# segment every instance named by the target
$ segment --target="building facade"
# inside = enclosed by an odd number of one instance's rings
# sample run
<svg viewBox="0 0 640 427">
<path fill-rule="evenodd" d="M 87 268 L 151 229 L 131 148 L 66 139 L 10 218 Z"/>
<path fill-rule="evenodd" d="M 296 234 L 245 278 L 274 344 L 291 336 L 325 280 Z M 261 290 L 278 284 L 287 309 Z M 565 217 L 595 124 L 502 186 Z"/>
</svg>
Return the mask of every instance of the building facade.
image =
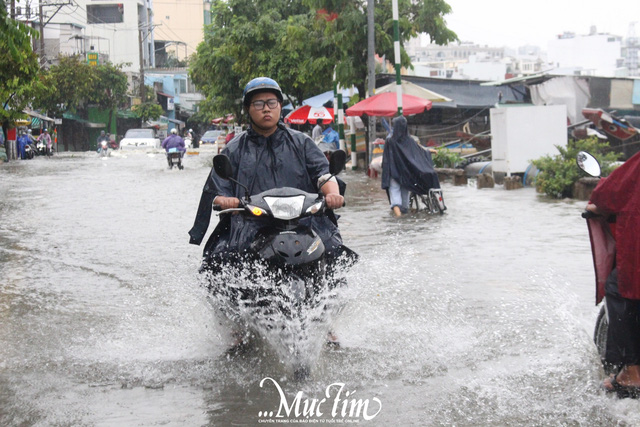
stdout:
<svg viewBox="0 0 640 427">
<path fill-rule="evenodd" d="M 123 68 L 124 72 L 137 73 L 142 67 L 151 68 L 155 66 L 153 20 L 153 0 L 140 0 L 116 1 L 102 0 L 98 3 L 93 0 L 74 0 L 73 4 L 68 4 L 49 2 L 43 5 L 44 17 L 49 21 L 44 28 L 44 36 L 45 54 L 51 63 L 60 55 L 87 54 L 99 63 L 107 60 L 115 64 L 125 64 Z"/>
<path fill-rule="evenodd" d="M 550 65 L 569 74 L 597 76 L 606 77 L 624 77 L 628 75 L 628 70 L 624 65 L 624 60 L 622 54 L 622 37 L 616 35 L 597 33 L 596 27 L 592 27 L 589 35 L 578 35 L 570 32 L 566 32 L 548 43 L 548 60 Z"/>
<path fill-rule="evenodd" d="M 210 1 L 198 0 L 163 0 L 154 3 L 154 22 L 156 26 L 155 30 L 156 58 L 158 67 L 173 66 L 184 63 L 196 52 L 198 44 L 204 40 L 204 25 L 210 22 Z"/>
</svg>

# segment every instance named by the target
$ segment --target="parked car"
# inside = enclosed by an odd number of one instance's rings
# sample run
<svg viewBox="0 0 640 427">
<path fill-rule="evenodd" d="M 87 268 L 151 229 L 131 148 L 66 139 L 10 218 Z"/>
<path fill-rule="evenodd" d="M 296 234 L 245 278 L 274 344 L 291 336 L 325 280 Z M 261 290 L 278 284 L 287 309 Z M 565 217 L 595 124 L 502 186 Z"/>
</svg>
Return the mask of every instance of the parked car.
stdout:
<svg viewBox="0 0 640 427">
<path fill-rule="evenodd" d="M 216 152 L 219 153 L 223 150 L 226 145 L 225 139 L 226 135 L 225 131 L 219 130 L 210 130 L 205 132 L 201 138 L 201 144 L 210 144 L 214 145 Z"/>
<path fill-rule="evenodd" d="M 204 133 L 200 139 L 200 144 L 213 144 L 217 141 L 219 136 L 224 136 L 225 132 L 221 130 L 209 130 Z"/>
<path fill-rule="evenodd" d="M 153 148 L 157 149 L 161 147 L 161 141 L 156 135 L 154 129 L 149 128 L 145 129 L 129 129 L 125 134 L 124 138 L 120 142 L 120 149 L 141 148 Z"/>
</svg>

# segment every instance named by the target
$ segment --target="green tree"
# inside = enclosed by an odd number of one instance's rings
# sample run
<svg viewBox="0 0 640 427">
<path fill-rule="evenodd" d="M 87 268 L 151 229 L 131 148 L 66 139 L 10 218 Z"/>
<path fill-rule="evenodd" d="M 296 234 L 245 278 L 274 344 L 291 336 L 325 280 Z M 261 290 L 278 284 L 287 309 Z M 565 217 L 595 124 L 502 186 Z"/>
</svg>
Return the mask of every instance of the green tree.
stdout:
<svg viewBox="0 0 640 427">
<path fill-rule="evenodd" d="M 552 156 L 547 155 L 531 162 L 540 171 L 536 178 L 536 188 L 540 191 L 552 197 L 560 198 L 573 197 L 573 185 L 584 175 L 578 167 L 576 163 L 576 157 L 579 151 L 587 151 L 596 157 L 601 164 L 603 177 L 608 175 L 613 168 L 612 163 L 618 159 L 619 155 L 609 149 L 609 142 L 600 142 L 597 138 L 593 137 L 585 140 L 570 140 L 566 147 L 556 146 L 560 154 Z"/>
<path fill-rule="evenodd" d="M 109 111 L 109 120 L 106 128 L 110 130 L 114 111 L 125 104 L 127 100 L 127 96 L 128 82 L 126 74 L 122 70 L 123 64 L 117 65 L 107 63 L 93 67 L 93 72 L 95 75 L 95 84 L 90 96 L 90 101 L 96 103 L 102 108 Z"/>
<path fill-rule="evenodd" d="M 5 123 L 24 116 L 22 110 L 28 105 L 33 88 L 39 84 L 37 79 L 39 68 L 38 59 L 31 46 L 31 38 L 38 38 L 38 32 L 20 22 L 14 20 L 8 15 L 5 1 L 0 1 L 0 100 L 2 104 L 0 111 L 0 122 Z"/>
<path fill-rule="evenodd" d="M 54 117 L 61 117 L 63 113 L 68 111 L 75 112 L 84 109 L 87 101 L 91 99 L 94 94 L 98 77 L 91 66 L 76 56 L 61 56 L 58 63 L 42 74 L 41 80 L 43 84 L 41 88 L 35 95 L 34 106 L 44 110 Z"/>
<path fill-rule="evenodd" d="M 300 0 L 228 0 L 217 0 L 212 3 L 212 24 L 206 28 L 204 41 L 198 46 L 198 50 L 190 62 L 190 76 L 207 98 L 199 107 L 203 113 L 213 116 L 232 112 L 240 119 L 242 108 L 240 100 L 243 87 L 250 79 L 260 76 L 269 76 L 278 81 L 288 98 L 295 106 L 306 97 L 331 88 L 333 67 L 332 48 L 326 43 L 321 28 L 314 26 L 315 16 Z"/>
<path fill-rule="evenodd" d="M 367 11 L 366 2 L 359 0 L 302 0 L 322 17 L 333 13 L 334 19 L 317 19 L 315 24 L 323 29 L 325 39 L 335 50 L 334 59 L 336 66 L 337 79 L 343 87 L 356 86 L 361 94 L 366 93 L 368 47 L 367 28 Z M 451 12 L 451 8 L 444 0 L 426 0 L 420 1 L 398 0 L 399 16 L 399 38 L 402 46 L 407 40 L 425 32 L 433 43 L 446 44 L 458 40 L 457 35 L 447 28 L 444 17 Z M 388 0 L 374 0 L 375 48 L 377 54 L 394 63 L 392 2 Z M 410 59 L 403 47 L 401 47 L 401 66 L 411 67 Z"/>
<path fill-rule="evenodd" d="M 148 101 L 134 106 L 133 105 L 132 110 L 136 116 L 144 122 L 148 120 L 154 120 L 158 118 L 163 114 L 163 110 L 161 106 L 157 102 L 153 101 Z"/>
</svg>

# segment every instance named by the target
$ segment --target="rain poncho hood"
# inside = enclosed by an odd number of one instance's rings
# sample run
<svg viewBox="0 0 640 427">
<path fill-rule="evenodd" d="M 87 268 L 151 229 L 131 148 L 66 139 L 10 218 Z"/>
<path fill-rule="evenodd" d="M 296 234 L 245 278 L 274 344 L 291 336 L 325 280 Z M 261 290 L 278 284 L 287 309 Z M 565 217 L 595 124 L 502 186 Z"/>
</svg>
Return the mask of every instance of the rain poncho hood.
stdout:
<svg viewBox="0 0 640 427">
<path fill-rule="evenodd" d="M 637 153 L 611 173 L 606 179 L 602 179 L 592 193 L 590 201 L 601 209 L 616 216 L 616 266 L 618 270 L 618 289 L 622 297 L 630 299 L 640 299 L 640 153 Z"/>
<path fill-rule="evenodd" d="M 420 194 L 426 194 L 432 188 L 440 188 L 438 177 L 435 171 L 430 153 L 417 144 L 415 140 L 408 134 L 407 118 L 401 116 L 393 119 L 393 134 L 386 140 L 383 153 L 381 185 L 383 189 L 389 189 L 391 179 L 397 181 L 402 188 Z"/>
<path fill-rule="evenodd" d="M 222 153 L 228 156 L 233 168 L 234 179 L 248 187 L 251 196 L 270 189 L 282 187 L 292 187 L 311 193 L 318 192 L 317 183 L 319 178 L 329 172 L 329 165 L 326 157 L 309 137 L 300 132 L 286 128 L 283 124 L 279 123 L 276 131 L 270 137 L 265 137 L 250 129 L 235 136 L 226 146 Z M 268 219 L 250 218 L 243 215 L 233 215 L 227 214 L 222 216 L 216 228 L 207 242 L 204 253 L 205 257 L 229 251 L 241 251 L 247 249 L 258 230 L 267 224 Z M 204 187 L 195 223 L 189 233 L 191 237 L 190 244 L 200 244 L 207 230 L 210 220 L 212 203 L 216 196 L 244 198 L 246 190 L 232 182 L 219 178 L 212 168 Z M 337 219 L 331 210 L 326 215 L 309 217 L 301 220 L 302 224 L 311 224 L 323 241 L 329 253 L 341 245 L 342 240 L 337 227 Z M 344 185 L 341 181 L 341 193 L 344 193 Z"/>
</svg>

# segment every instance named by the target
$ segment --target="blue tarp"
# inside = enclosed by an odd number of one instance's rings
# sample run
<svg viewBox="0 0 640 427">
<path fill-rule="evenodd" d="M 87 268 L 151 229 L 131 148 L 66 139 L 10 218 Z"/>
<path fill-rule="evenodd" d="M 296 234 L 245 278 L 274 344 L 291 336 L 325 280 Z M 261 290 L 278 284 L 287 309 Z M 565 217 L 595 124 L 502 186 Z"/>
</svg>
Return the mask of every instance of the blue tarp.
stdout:
<svg viewBox="0 0 640 427">
<path fill-rule="evenodd" d="M 331 90 L 304 100 L 303 99 L 302 105 L 309 105 L 313 107 L 322 107 L 327 101 L 333 100 L 334 96 L 334 92 Z M 342 93 L 343 97 L 343 103 L 346 104 L 350 99 L 350 89 L 343 89 Z M 354 93 L 358 93 L 357 88 L 354 88 Z"/>
<path fill-rule="evenodd" d="M 634 82 L 632 96 L 632 104 L 636 105 L 640 105 L 640 80 L 635 80 Z"/>
</svg>

